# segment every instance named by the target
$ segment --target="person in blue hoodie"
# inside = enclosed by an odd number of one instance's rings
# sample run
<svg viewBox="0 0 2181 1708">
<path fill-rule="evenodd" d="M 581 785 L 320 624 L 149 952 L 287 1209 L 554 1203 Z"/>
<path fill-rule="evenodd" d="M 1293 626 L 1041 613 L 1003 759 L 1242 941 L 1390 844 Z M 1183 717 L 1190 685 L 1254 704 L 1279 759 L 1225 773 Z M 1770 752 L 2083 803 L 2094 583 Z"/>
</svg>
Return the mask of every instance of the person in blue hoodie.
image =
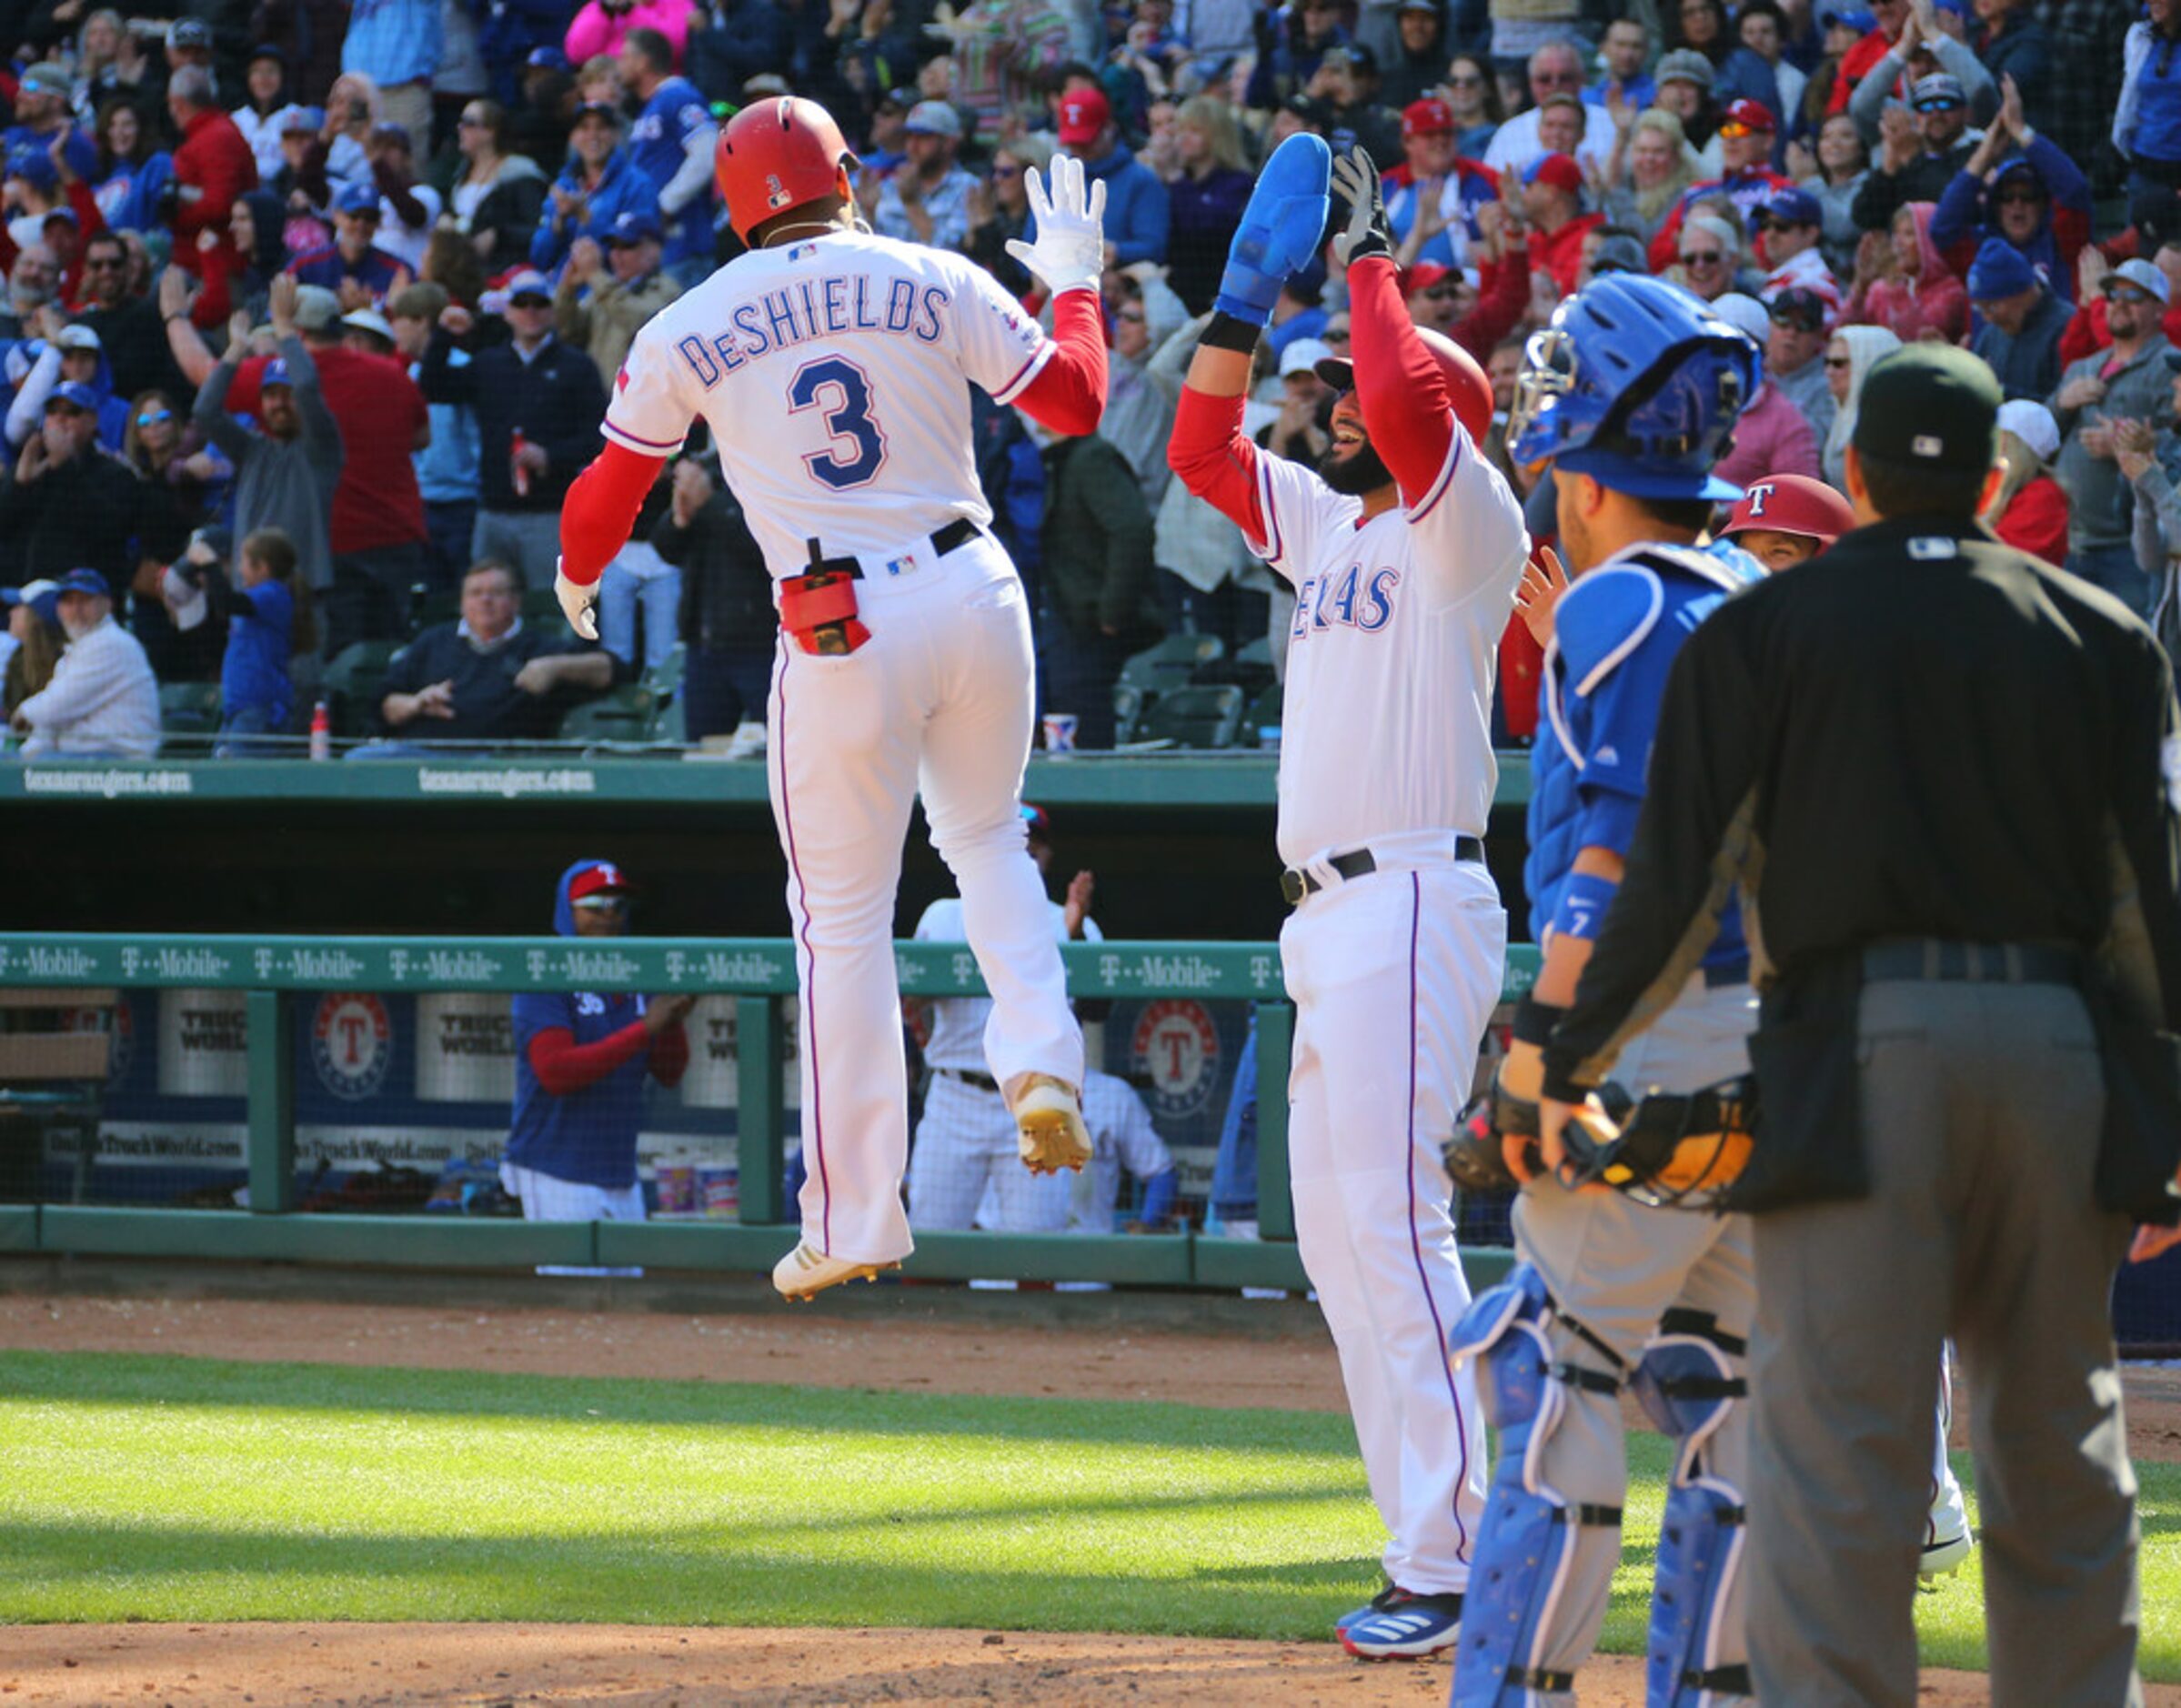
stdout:
<svg viewBox="0 0 2181 1708">
<path fill-rule="evenodd" d="M 517 1088 L 500 1180 L 507 1191 L 519 1200 L 527 1221 L 645 1220 L 645 1202 L 637 1168 L 637 1141 L 648 1076 L 668 1087 L 678 1084 L 688 1062 L 685 1020 L 695 999 L 682 994 L 653 1000 L 623 993 L 519 993 L 512 1000 Z M 627 933 L 635 886 L 611 859 L 578 859 L 562 873 L 556 887 L 554 929 L 563 938 L 617 938 Z M 540 1274 L 634 1274 L 641 1271 L 539 1266 Z"/>
<path fill-rule="evenodd" d="M 658 186 L 634 164 L 621 143 L 622 119 L 617 108 L 603 103 L 589 103 L 579 107 L 570 136 L 570 152 L 566 165 L 554 185 L 529 251 L 532 266 L 556 274 L 578 236 L 589 236 L 602 246 L 608 240 L 620 214 L 627 209 L 658 218 Z"/>
<path fill-rule="evenodd" d="M 29 340 L 17 348 L 28 363 L 5 414 L 5 433 L 8 449 L 17 452 L 40 427 L 47 399 L 57 386 L 69 381 L 87 387 L 97 397 L 97 441 L 104 449 L 121 450 L 128 426 L 129 401 L 114 396 L 111 367 L 98 334 L 88 327 L 72 324 L 60 327 L 53 338 Z M 11 353 L 10 372 L 16 364 Z"/>
<path fill-rule="evenodd" d="M 1141 261 L 1165 263 L 1169 232 L 1169 197 L 1166 185 L 1121 142 L 1107 97 L 1097 89 L 1076 89 L 1061 100 L 1057 135 L 1064 151 L 1082 164 L 1087 179 L 1107 186 L 1103 226 L 1110 266 L 1126 266 Z"/>
</svg>

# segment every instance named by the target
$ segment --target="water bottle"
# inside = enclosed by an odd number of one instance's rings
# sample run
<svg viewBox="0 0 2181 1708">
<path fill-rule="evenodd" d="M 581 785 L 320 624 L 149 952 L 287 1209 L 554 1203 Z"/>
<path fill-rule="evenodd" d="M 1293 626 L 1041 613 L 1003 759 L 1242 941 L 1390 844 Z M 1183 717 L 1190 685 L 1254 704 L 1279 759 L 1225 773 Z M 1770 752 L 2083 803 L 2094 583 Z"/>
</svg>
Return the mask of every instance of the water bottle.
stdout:
<svg viewBox="0 0 2181 1708">
<path fill-rule="evenodd" d="M 518 428 L 511 436 L 510 444 L 511 478 L 514 491 L 519 497 L 528 497 L 531 481 L 530 470 L 521 458 L 528 443 L 525 435 Z"/>
<path fill-rule="evenodd" d="M 331 757 L 332 741 L 329 708 L 327 699 L 320 698 L 316 705 L 309 728 L 309 759 L 314 761 L 328 760 Z"/>
</svg>

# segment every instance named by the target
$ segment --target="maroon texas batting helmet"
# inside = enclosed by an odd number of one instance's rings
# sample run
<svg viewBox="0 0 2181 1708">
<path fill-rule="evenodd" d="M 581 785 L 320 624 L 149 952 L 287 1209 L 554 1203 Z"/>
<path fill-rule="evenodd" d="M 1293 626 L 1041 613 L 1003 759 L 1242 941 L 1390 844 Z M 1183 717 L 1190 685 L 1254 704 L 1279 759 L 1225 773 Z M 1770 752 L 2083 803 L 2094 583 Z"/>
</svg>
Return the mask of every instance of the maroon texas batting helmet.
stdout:
<svg viewBox="0 0 2181 1708">
<path fill-rule="evenodd" d="M 1436 330 L 1419 327 L 1415 331 L 1437 362 L 1455 413 L 1473 441 L 1481 442 L 1493 423 L 1493 408 L 1490 382 L 1469 353 Z M 1352 361 L 1343 357 L 1326 357 L 1314 365 L 1318 377 L 1340 392 L 1353 388 Z"/>
<path fill-rule="evenodd" d="M 1766 530 L 1814 538 L 1828 548 L 1840 535 L 1857 527 L 1855 516 L 1846 500 L 1826 484 L 1804 475 L 1786 474 L 1765 477 L 1748 483 L 1743 497 L 1720 531 L 1722 538 L 1744 530 Z"/>
<path fill-rule="evenodd" d="M 860 165 L 831 116 L 819 104 L 796 96 L 763 99 L 741 109 L 720 132 L 716 150 L 715 175 L 734 230 L 747 244 L 757 226 L 783 212 L 836 194 L 846 199 L 851 193 L 845 177 Z"/>
</svg>

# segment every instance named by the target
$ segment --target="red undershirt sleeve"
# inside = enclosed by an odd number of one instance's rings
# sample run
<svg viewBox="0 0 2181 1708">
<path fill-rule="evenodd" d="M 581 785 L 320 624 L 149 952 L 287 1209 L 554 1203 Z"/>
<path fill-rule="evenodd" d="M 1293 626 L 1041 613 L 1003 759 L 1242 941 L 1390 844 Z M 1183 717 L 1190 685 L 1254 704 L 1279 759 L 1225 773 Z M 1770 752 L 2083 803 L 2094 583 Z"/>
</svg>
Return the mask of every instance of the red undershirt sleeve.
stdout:
<svg viewBox="0 0 2181 1708">
<path fill-rule="evenodd" d="M 664 1029 L 652 1041 L 649 1053 L 648 1067 L 652 1077 L 664 1086 L 670 1088 L 678 1084 L 688 1067 L 690 1054 L 688 1035 L 683 1025 L 677 1023 Z"/>
<path fill-rule="evenodd" d="M 1412 506 L 1432 490 L 1445 466 L 1454 429 L 1453 408 L 1437 362 L 1417 336 L 1397 286 L 1395 270 L 1390 257 L 1371 256 L 1348 268 L 1356 391 L 1370 443 L 1394 477 L 1405 504 Z"/>
<path fill-rule="evenodd" d="M 533 1036 L 528 1046 L 528 1061 L 541 1086 L 552 1096 L 567 1096 L 588 1088 L 643 1052 L 650 1038 L 640 1019 L 599 1040 L 583 1046 L 575 1044 L 572 1032 L 565 1028 L 548 1028 Z"/>
<path fill-rule="evenodd" d="M 1192 495 L 1207 502 L 1242 529 L 1247 539 L 1262 542 L 1268 538 L 1257 478 L 1258 447 L 1241 431 L 1245 397 L 1216 397 L 1185 385 L 1181 394 L 1168 449 L 1170 466 Z"/>
<path fill-rule="evenodd" d="M 1054 300 L 1053 352 L 1015 399 L 1016 406 L 1050 430 L 1070 437 L 1088 435 L 1096 429 L 1105 407 L 1108 377 L 1104 325 L 1098 292 L 1089 288 L 1062 291 Z"/>
<path fill-rule="evenodd" d="M 561 571 L 579 586 L 591 586 L 627 541 L 643 503 L 657 478 L 663 457 L 643 456 L 610 440 L 570 486 L 561 514 Z"/>
</svg>

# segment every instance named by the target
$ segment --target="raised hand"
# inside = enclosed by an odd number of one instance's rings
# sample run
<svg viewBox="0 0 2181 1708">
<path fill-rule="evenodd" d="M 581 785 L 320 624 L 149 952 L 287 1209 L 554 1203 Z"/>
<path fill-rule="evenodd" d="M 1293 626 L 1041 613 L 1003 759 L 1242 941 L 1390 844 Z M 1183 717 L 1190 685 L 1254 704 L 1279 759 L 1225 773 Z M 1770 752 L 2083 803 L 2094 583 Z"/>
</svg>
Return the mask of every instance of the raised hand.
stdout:
<svg viewBox="0 0 2181 1708">
<path fill-rule="evenodd" d="M 1517 610 L 1531 636 L 1542 647 L 1553 638 L 1553 620 L 1555 606 L 1571 583 L 1562 560 L 1551 547 L 1539 547 L 1525 568 L 1514 595 Z"/>
<path fill-rule="evenodd" d="M 1284 140 L 1262 170 L 1231 245 L 1215 306 L 1227 316 L 1263 327 L 1287 277 L 1309 264 L 1323 232 L 1329 204 L 1328 190 L 1332 156 L 1322 138 L 1302 131 Z"/>
<path fill-rule="evenodd" d="M 1368 256 L 1391 256 L 1392 247 L 1379 174 L 1366 151 L 1359 146 L 1332 165 L 1332 186 L 1350 210 L 1345 228 L 1332 241 L 1333 253 L 1343 268 Z"/>
<path fill-rule="evenodd" d="M 1099 286 L 1106 252 L 1101 226 L 1107 194 L 1102 181 L 1088 184 L 1080 161 L 1057 154 L 1050 162 L 1050 190 L 1034 167 L 1026 174 L 1025 191 L 1038 235 L 1035 244 L 1011 238 L 1006 245 L 1008 254 L 1042 280 L 1053 296 L 1072 288 Z"/>
</svg>

